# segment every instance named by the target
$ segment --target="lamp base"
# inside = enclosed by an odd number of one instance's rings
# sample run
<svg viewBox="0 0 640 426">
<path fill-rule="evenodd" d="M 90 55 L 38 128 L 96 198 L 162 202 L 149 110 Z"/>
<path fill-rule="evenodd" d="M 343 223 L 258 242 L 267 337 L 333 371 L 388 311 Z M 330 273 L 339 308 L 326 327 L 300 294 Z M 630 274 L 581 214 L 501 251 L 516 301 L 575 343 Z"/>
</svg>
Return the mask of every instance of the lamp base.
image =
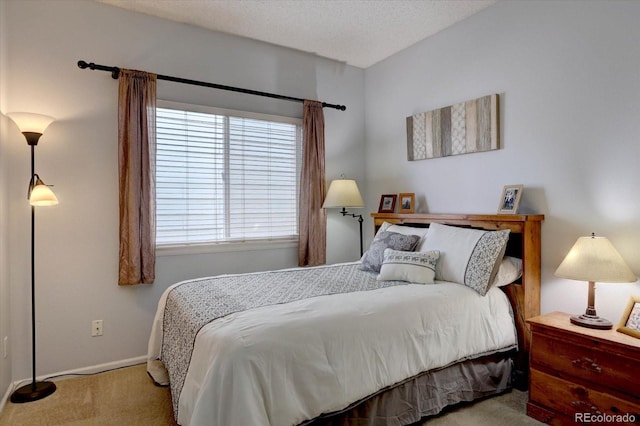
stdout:
<svg viewBox="0 0 640 426">
<path fill-rule="evenodd" d="M 37 382 L 26 385 L 19 388 L 13 392 L 9 400 L 14 403 L 21 403 L 30 402 L 42 399 L 50 395 L 56 391 L 56 385 L 52 382 L 45 381 L 41 382 Z"/>
<path fill-rule="evenodd" d="M 584 314 L 582 315 L 577 315 L 571 316 L 570 320 L 573 324 L 589 328 L 599 329 L 603 329 L 603 330 L 612 328 L 612 323 L 606 319 L 599 317 L 596 315 L 590 315 Z"/>
</svg>

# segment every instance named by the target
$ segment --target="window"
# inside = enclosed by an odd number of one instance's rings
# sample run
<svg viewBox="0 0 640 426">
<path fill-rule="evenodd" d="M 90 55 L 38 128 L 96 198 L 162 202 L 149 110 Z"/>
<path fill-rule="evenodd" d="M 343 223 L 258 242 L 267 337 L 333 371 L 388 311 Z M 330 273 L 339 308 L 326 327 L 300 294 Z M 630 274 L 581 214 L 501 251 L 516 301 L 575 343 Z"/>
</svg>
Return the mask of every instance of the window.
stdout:
<svg viewBox="0 0 640 426">
<path fill-rule="evenodd" d="M 156 114 L 157 146 L 156 159 L 157 245 L 183 245 L 219 242 L 238 242 L 262 240 L 295 239 L 298 233 L 298 189 L 302 128 L 300 119 L 261 115 L 159 101 Z"/>
</svg>

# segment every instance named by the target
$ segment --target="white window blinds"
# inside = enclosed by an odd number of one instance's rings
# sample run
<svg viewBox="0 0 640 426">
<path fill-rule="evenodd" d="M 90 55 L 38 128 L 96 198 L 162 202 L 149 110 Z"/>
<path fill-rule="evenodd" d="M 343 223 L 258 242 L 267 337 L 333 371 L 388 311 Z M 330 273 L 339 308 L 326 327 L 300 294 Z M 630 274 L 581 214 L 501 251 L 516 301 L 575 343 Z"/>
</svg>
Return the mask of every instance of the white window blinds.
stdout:
<svg viewBox="0 0 640 426">
<path fill-rule="evenodd" d="M 157 228 L 156 244 L 161 245 L 172 245 L 295 238 L 298 232 L 297 209 L 301 137 L 301 125 L 299 120 L 282 117 L 265 116 L 197 107 L 193 106 L 194 111 L 182 104 L 180 109 L 163 102 L 157 109 L 156 124 L 157 131 L 156 174 Z"/>
</svg>

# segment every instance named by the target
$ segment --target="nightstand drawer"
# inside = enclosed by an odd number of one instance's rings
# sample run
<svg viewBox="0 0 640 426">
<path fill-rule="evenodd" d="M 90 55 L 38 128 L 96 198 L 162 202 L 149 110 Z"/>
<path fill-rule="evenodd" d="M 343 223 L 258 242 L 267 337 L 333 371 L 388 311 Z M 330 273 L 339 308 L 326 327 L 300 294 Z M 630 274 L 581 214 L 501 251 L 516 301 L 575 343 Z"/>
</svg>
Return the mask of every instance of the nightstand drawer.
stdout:
<svg viewBox="0 0 640 426">
<path fill-rule="evenodd" d="M 636 423 L 624 423 L 624 419 L 640 419 L 640 405 L 634 404 L 606 393 L 593 390 L 547 374 L 532 368 L 531 372 L 530 401 L 535 404 L 544 406 L 575 421 L 576 415 L 583 416 L 577 418 L 584 420 L 584 416 L 593 416 L 602 415 L 621 416 L 614 423 L 631 425 Z M 623 419 L 624 414 L 634 415 L 627 417 Z"/>
<path fill-rule="evenodd" d="M 566 379 L 577 378 L 589 383 L 594 383 L 615 390 L 625 389 L 624 393 L 640 402 L 640 393 L 640 362 L 631 358 L 604 351 L 598 348 L 596 342 L 589 346 L 563 340 L 534 332 L 532 341 L 531 358 L 531 367 L 551 371 Z M 589 340 L 584 338 L 584 343 L 589 344 Z"/>
</svg>

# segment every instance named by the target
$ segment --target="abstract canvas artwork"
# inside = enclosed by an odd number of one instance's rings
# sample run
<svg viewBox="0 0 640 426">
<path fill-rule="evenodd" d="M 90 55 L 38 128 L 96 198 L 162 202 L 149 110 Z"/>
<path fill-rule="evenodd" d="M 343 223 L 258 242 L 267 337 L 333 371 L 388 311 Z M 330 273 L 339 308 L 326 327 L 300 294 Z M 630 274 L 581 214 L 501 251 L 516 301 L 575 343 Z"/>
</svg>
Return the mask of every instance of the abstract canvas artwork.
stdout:
<svg viewBox="0 0 640 426">
<path fill-rule="evenodd" d="M 407 130 L 408 161 L 441 157 L 499 149 L 498 95 L 494 94 L 442 108 L 413 115 L 406 118 Z"/>
</svg>

